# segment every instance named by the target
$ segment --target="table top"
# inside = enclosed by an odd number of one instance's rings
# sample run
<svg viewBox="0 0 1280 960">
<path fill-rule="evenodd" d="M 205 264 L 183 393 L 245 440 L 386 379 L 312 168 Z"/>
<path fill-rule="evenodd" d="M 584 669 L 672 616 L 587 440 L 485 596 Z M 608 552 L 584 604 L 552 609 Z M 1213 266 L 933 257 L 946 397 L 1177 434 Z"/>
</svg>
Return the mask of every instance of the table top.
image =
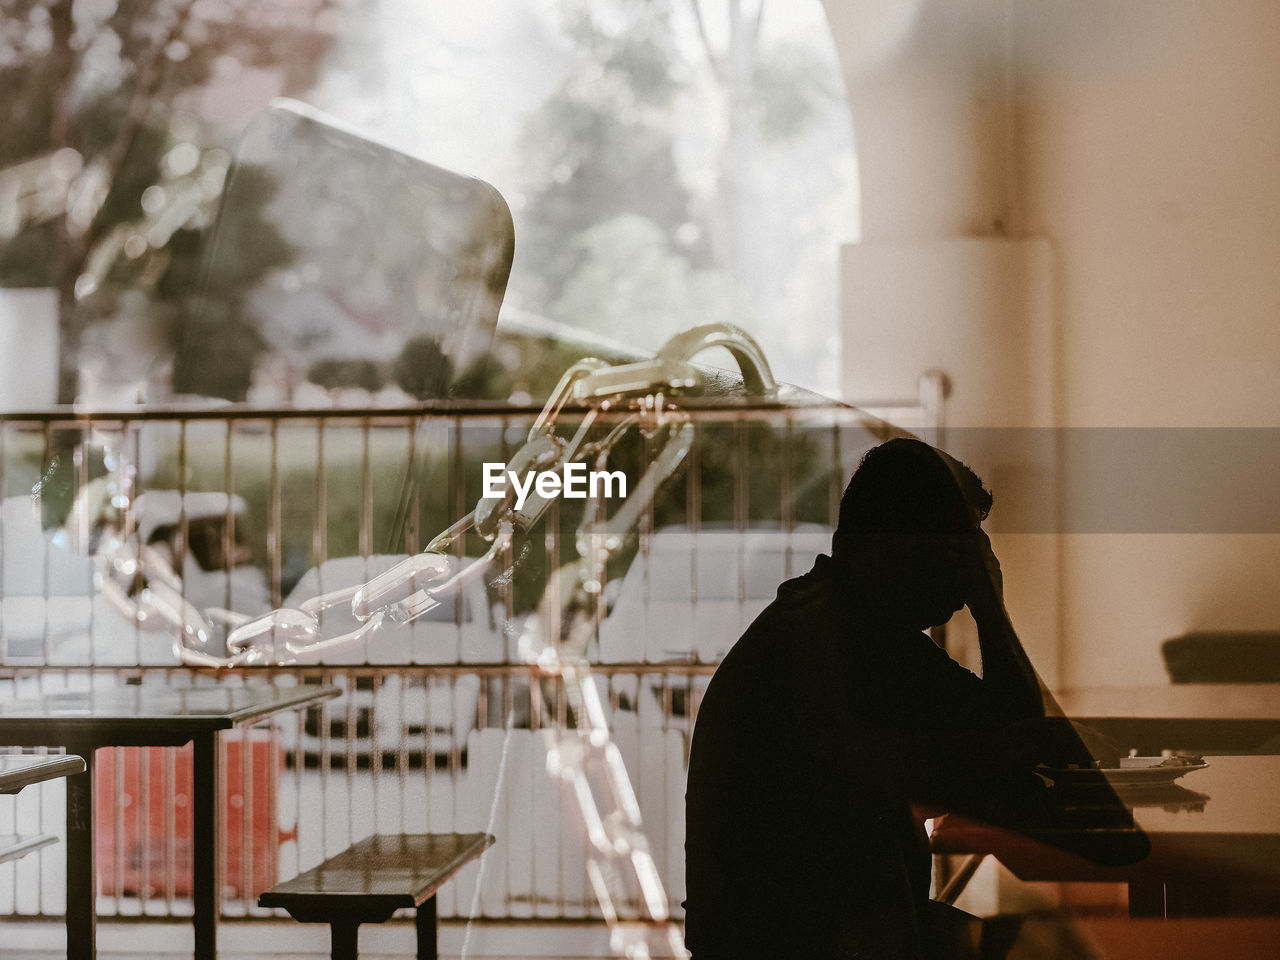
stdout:
<svg viewBox="0 0 1280 960">
<path fill-rule="evenodd" d="M 1072 687 L 1054 691 L 1054 696 L 1067 716 L 1085 719 L 1090 717 L 1195 720 L 1280 720 L 1280 683 L 1236 683 L 1202 684 L 1182 684 Z"/>
<path fill-rule="evenodd" d="M 76 755 L 38 755 L 19 754 L 15 755 L 0 755 L 0 794 L 15 794 L 31 784 L 80 773 L 86 769 L 85 759 Z"/>
<path fill-rule="evenodd" d="M 1054 693 L 1066 716 L 1082 721 L 1127 748 L 1148 756 L 1169 748 L 1208 754 L 1280 754 L 1280 684 L 1165 684 L 1161 685 L 1069 688 Z"/>
<path fill-rule="evenodd" d="M 281 711 L 293 709 L 340 695 L 340 688 L 315 685 L 284 687 L 261 685 L 212 685 L 189 687 L 124 686 L 107 689 L 65 691 L 0 702 L 0 743 L 57 744 L 83 741 L 111 745 L 182 745 L 195 735 L 255 722 Z"/>
<path fill-rule="evenodd" d="M 1135 826 L 1146 834 L 1152 853 L 1140 863 L 1124 867 L 1101 867 L 1052 847 L 1054 841 L 1072 837 L 1105 844 L 1109 834 L 1118 840 L 1133 832 L 1120 828 L 1078 828 L 1016 832 L 949 815 L 938 824 L 933 838 L 936 852 L 994 854 L 1020 877 L 1027 880 L 1106 879 L 1181 876 L 1280 879 L 1280 756 L 1209 756 L 1207 768 L 1190 772 L 1170 786 L 1116 787 L 1116 793 L 1133 814 Z M 1088 790 L 1065 794 L 1076 811 L 1088 809 Z"/>
</svg>

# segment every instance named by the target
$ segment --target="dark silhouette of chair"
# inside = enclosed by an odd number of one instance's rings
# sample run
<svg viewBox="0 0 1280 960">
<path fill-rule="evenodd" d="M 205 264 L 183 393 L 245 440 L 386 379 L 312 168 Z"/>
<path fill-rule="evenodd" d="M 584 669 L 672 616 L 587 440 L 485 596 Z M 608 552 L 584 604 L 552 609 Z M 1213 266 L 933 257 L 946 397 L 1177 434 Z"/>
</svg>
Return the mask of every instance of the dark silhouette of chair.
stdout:
<svg viewBox="0 0 1280 960">
<path fill-rule="evenodd" d="M 1280 682 L 1280 631 L 1194 631 L 1163 641 L 1162 654 L 1171 683 L 1239 683 Z"/>
</svg>

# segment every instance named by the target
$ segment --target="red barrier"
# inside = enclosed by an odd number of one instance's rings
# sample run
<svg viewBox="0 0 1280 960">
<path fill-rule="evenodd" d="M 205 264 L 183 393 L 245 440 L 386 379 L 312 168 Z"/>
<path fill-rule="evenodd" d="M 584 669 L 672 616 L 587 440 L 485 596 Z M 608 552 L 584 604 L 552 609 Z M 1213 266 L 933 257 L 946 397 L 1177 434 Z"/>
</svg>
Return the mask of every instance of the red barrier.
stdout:
<svg viewBox="0 0 1280 960">
<path fill-rule="evenodd" d="M 192 749 L 190 744 L 178 750 L 156 747 L 107 748 L 97 751 L 95 774 L 95 819 L 98 892 L 104 896 L 189 897 L 192 891 Z M 225 897 L 251 899 L 277 883 L 279 846 L 293 835 L 281 833 L 277 821 L 278 778 L 284 762 L 284 750 L 269 731 L 253 731 L 247 739 L 223 739 L 221 746 L 224 804 L 222 873 Z"/>
</svg>

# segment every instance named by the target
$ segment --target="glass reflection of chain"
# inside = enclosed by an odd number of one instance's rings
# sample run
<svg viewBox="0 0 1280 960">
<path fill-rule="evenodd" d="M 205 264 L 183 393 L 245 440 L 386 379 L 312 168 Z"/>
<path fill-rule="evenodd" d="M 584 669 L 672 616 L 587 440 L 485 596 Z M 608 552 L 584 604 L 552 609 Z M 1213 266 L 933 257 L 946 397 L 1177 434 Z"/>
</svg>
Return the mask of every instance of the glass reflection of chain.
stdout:
<svg viewBox="0 0 1280 960">
<path fill-rule="evenodd" d="M 749 391 L 769 397 L 777 389 L 757 345 L 742 331 L 726 325 L 709 325 L 676 336 L 651 360 L 615 365 L 589 358 L 571 366 L 529 430 L 526 442 L 508 463 L 502 495 L 481 499 L 473 511 L 433 539 L 425 549 L 360 585 L 322 594 L 299 605 L 252 618 L 221 608 L 196 609 L 183 596 L 181 579 L 158 549 L 134 545 L 129 485 L 113 482 L 98 553 L 98 589 L 137 623 L 167 630 L 182 661 L 193 666 L 242 667 L 290 662 L 298 655 L 353 645 L 369 638 L 385 623 L 408 624 L 440 605 L 464 580 L 506 565 L 496 580 L 509 581 L 513 574 L 513 540 L 536 525 L 553 499 L 530 493 L 518 507 L 511 477 L 537 472 L 563 473 L 571 462 L 603 472 L 617 443 L 632 430 L 663 443 L 623 503 L 609 516 L 600 496 L 589 496 L 575 538 L 577 556 L 557 611 L 546 610 L 546 593 L 532 622 L 559 623 L 559 631 L 524 630 L 518 650 L 536 680 L 561 682 L 575 722 L 573 730 L 557 729 L 544 697 L 548 772 L 562 782 L 578 809 L 586 833 L 589 877 L 611 931 L 611 946 L 621 957 L 687 957 L 679 924 L 671 920 L 666 892 L 644 832 L 638 802 L 585 656 L 595 629 L 606 566 L 649 508 L 660 485 L 678 469 L 693 440 L 693 422 L 678 406 L 679 395 L 699 392 L 704 380 L 690 358 L 707 347 L 725 346 L 736 356 Z M 321 636 L 320 614 L 340 606 L 348 607 L 360 626 L 338 637 Z M 464 566 L 450 559 L 457 539 L 472 531 L 490 545 L 482 557 Z M 565 437 L 557 432 L 559 416 L 569 402 L 586 407 L 576 431 Z M 591 435 L 605 412 L 613 424 Z"/>
</svg>

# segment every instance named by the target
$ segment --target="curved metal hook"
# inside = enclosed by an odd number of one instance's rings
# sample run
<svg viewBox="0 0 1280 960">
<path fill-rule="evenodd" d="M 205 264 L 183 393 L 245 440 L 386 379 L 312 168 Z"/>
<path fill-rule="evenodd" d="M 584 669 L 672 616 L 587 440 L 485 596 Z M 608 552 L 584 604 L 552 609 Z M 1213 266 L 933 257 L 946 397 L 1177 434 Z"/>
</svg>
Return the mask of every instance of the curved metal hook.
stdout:
<svg viewBox="0 0 1280 960">
<path fill-rule="evenodd" d="M 699 326 L 675 335 L 658 351 L 657 357 L 666 360 L 691 361 L 697 354 L 714 347 L 723 347 L 729 350 L 737 362 L 748 392 L 756 395 L 771 396 L 776 394 L 778 387 L 761 347 L 748 333 L 735 325 L 717 323 Z"/>
</svg>

